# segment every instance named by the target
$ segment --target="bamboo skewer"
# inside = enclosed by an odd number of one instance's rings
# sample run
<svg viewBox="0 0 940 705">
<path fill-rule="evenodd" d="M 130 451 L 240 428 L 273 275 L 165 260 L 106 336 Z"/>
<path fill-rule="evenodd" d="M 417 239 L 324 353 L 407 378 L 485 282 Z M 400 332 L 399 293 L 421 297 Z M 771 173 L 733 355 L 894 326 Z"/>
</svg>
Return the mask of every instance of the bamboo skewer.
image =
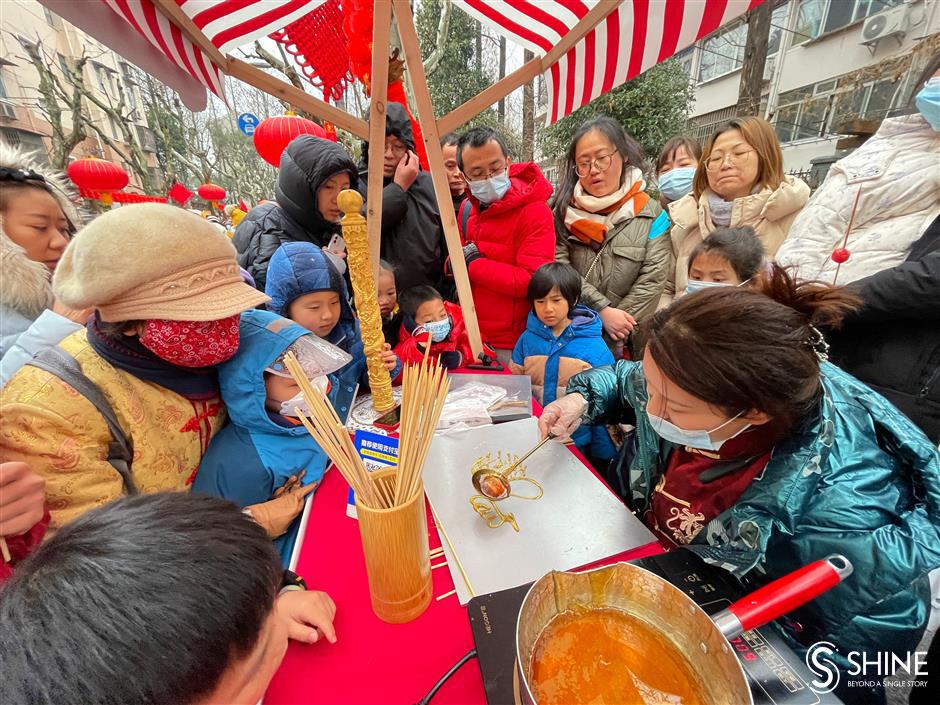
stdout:
<svg viewBox="0 0 940 705">
<path fill-rule="evenodd" d="M 4 562 L 8 563 L 12 562 L 12 558 L 5 538 L 0 537 L 0 552 L 2 555 Z"/>
<path fill-rule="evenodd" d="M 301 389 L 310 412 L 309 417 L 296 408 L 298 416 L 306 429 L 328 455 L 357 495 L 371 509 L 389 509 L 403 505 L 421 490 L 422 482 L 422 470 L 449 388 L 448 374 L 438 362 L 429 358 L 430 343 L 421 364 L 406 366 L 403 375 L 402 400 L 398 465 L 393 479 L 387 476 L 376 478 L 365 467 L 344 426 L 321 390 L 312 386 L 293 354 L 285 356 L 285 364 Z"/>
<path fill-rule="evenodd" d="M 456 588 L 448 592 L 442 594 L 435 598 L 437 600 L 435 601 L 440 601 L 446 598 L 456 594 L 457 591 Z"/>
<path fill-rule="evenodd" d="M 476 594 L 470 582 L 466 572 L 455 549 L 438 517 L 434 508 L 429 499 L 429 503 L 435 524 L 442 539 L 450 548 L 450 553 L 472 598 Z"/>
</svg>

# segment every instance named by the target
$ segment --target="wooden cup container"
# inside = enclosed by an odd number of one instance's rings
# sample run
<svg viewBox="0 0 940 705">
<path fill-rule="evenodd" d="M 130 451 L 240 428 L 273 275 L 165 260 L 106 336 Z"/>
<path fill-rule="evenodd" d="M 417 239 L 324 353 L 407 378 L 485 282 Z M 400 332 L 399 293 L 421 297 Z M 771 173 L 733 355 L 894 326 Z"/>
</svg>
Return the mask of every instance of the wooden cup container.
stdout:
<svg viewBox="0 0 940 705">
<path fill-rule="evenodd" d="M 432 586 L 424 492 L 422 487 L 411 500 L 401 506 L 391 509 L 372 509 L 357 502 L 357 511 L 373 610 L 378 617 L 387 623 L 404 623 L 414 620 L 428 608 L 432 595 Z"/>
</svg>

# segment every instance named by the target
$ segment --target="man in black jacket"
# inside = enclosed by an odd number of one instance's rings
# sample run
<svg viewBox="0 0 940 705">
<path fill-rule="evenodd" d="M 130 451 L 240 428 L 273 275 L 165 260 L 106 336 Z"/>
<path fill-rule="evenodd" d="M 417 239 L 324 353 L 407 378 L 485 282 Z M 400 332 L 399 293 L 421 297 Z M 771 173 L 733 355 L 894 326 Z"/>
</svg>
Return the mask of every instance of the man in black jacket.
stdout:
<svg viewBox="0 0 940 705">
<path fill-rule="evenodd" d="M 934 443 L 940 443 L 940 218 L 936 218 L 914 245 L 903 263 L 847 285 L 863 299 L 863 308 L 847 317 L 841 330 L 831 332 L 827 337 L 831 345 L 830 356 L 832 361 L 882 394 L 919 426 Z"/>
<path fill-rule="evenodd" d="M 282 155 L 275 191 L 276 203 L 266 203 L 251 209 L 235 231 L 234 243 L 238 251 L 238 262 L 253 277 L 258 288 L 264 291 L 269 260 L 281 244 L 292 241 L 310 242 L 322 248 L 328 246 L 333 236 L 342 232 L 339 223 L 342 214 L 335 200 L 342 189 L 358 187 L 358 175 L 353 160 L 342 146 L 328 140 L 303 134 L 291 141 Z M 342 261 L 337 258 L 335 262 L 342 268 Z"/>
<path fill-rule="evenodd" d="M 440 215 L 430 173 L 420 171 L 411 124 L 407 114 L 400 104 L 392 102 L 387 105 L 386 136 L 383 165 L 382 230 L 381 256 L 395 266 L 399 292 L 421 284 L 440 288 L 446 249 Z M 363 165 L 360 171 L 360 189 L 366 198 L 368 143 L 363 143 Z"/>
</svg>

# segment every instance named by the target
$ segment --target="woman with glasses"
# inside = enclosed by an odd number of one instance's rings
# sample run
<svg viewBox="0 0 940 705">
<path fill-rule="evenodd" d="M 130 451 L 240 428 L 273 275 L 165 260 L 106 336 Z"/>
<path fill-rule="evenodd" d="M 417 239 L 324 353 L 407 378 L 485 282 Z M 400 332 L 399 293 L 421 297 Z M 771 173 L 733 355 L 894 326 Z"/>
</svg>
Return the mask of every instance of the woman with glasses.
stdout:
<svg viewBox="0 0 940 705">
<path fill-rule="evenodd" d="M 673 225 L 671 233 L 672 248 L 675 255 L 675 273 L 668 280 L 661 306 L 667 305 L 686 288 L 689 255 L 696 246 L 718 227 L 752 227 L 761 241 L 768 256 L 773 257 L 787 235 L 792 223 L 809 198 L 810 189 L 802 180 L 785 174 L 779 141 L 772 126 L 760 117 L 744 117 L 731 120 L 720 128 L 707 141 L 694 179 L 692 192 L 669 206 L 669 212 Z"/>
<path fill-rule="evenodd" d="M 571 264 L 580 274 L 582 281 L 581 302 L 600 312 L 605 339 L 616 354 L 639 321 L 655 312 L 666 280 L 672 255 L 668 238 L 669 221 L 658 203 L 649 197 L 641 169 L 645 158 L 641 147 L 616 121 L 608 117 L 598 117 L 585 122 L 574 135 L 567 153 L 566 165 L 553 204 L 556 228 L 556 260 Z"/>
</svg>

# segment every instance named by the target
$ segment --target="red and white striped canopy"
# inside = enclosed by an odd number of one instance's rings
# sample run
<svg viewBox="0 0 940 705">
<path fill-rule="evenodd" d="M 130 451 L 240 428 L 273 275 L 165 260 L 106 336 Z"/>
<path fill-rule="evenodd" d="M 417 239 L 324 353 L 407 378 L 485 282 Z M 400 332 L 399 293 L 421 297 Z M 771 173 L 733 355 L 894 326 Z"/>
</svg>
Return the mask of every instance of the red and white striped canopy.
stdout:
<svg viewBox="0 0 940 705">
<path fill-rule="evenodd" d="M 685 48 L 763 0 L 626 0 L 546 71 L 545 78 L 549 91 L 548 125 Z M 149 0 L 99 0 L 93 3 L 70 0 L 39 0 L 53 10 L 179 91 L 188 106 L 198 110 L 189 77 L 224 99 L 222 70 Z M 610 3 L 614 0 L 453 0 L 455 4 L 489 27 L 540 56 L 547 54 L 598 2 Z M 324 0 L 173 0 L 222 54 L 279 30 L 323 4 Z M 113 31 L 115 16 L 128 24 L 138 36 Z M 154 66 L 159 61 L 169 62 L 169 66 Z M 147 44 L 139 47 L 141 37 Z"/>
<path fill-rule="evenodd" d="M 612 13 L 547 70 L 545 77 L 549 92 L 549 107 L 546 118 L 547 124 L 551 124 L 685 48 L 763 1 L 759 0 L 626 0 Z M 454 0 L 455 4 L 496 31 L 540 56 L 544 56 L 597 4 L 599 0 Z"/>
</svg>

